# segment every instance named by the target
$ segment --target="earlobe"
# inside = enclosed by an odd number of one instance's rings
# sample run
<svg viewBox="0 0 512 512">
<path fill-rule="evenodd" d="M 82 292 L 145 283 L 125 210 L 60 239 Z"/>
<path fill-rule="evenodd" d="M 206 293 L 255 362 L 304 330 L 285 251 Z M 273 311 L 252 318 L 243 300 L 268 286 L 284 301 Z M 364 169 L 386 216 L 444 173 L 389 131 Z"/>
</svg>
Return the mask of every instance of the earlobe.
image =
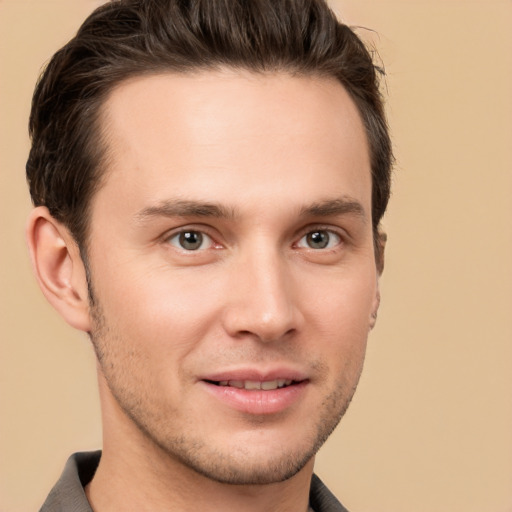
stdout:
<svg viewBox="0 0 512 512">
<path fill-rule="evenodd" d="M 46 207 L 36 207 L 31 213 L 27 222 L 26 235 L 32 265 L 39 285 L 46 298 L 50 303 L 71 326 L 86 332 L 90 332 L 90 325 L 88 291 L 85 269 L 76 243 L 65 226 L 52 217 Z"/>
</svg>

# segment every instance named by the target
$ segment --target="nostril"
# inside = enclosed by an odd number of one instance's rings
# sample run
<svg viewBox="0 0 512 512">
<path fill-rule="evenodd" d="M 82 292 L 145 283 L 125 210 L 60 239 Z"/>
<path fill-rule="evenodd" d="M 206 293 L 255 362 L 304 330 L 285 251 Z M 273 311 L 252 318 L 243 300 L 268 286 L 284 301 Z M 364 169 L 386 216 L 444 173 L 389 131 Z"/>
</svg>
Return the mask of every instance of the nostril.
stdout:
<svg viewBox="0 0 512 512">
<path fill-rule="evenodd" d="M 234 337 L 241 340 L 253 338 L 261 342 L 266 343 L 271 343 L 281 341 L 288 339 L 293 336 L 296 331 L 296 328 L 291 328 L 283 332 L 278 330 L 271 329 L 267 330 L 263 329 L 255 329 L 254 331 L 246 330 L 242 330 L 234 333 Z"/>
</svg>

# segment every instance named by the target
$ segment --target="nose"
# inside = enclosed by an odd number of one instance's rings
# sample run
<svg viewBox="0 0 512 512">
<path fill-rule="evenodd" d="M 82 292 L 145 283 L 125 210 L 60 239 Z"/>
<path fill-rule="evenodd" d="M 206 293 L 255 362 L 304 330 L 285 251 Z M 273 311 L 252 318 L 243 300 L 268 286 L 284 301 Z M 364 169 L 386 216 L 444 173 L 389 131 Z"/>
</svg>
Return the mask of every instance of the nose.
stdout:
<svg viewBox="0 0 512 512">
<path fill-rule="evenodd" d="M 230 336 L 237 338 L 251 337 L 263 342 L 271 342 L 281 340 L 300 330 L 303 322 L 303 317 L 299 303 L 299 298 L 294 280 L 285 258 L 277 252 L 261 250 L 247 257 L 241 259 L 230 271 L 228 296 L 223 314 L 223 326 Z"/>
</svg>

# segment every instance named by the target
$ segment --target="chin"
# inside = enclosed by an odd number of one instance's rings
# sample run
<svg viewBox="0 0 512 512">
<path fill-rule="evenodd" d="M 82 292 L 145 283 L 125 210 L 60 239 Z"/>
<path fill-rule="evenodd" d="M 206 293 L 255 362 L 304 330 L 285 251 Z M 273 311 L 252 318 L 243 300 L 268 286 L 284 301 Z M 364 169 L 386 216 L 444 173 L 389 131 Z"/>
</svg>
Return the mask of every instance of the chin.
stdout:
<svg viewBox="0 0 512 512">
<path fill-rule="evenodd" d="M 213 481 L 230 485 L 267 485 L 282 482 L 291 478 L 301 471 L 314 457 L 314 450 L 310 450 L 306 453 L 281 453 L 276 456 L 266 457 L 256 461 L 254 456 L 248 453 L 235 456 L 216 453 L 212 453 L 207 460 L 203 457 L 199 460 L 190 458 L 180 461 L 197 473 Z"/>
<path fill-rule="evenodd" d="M 294 476 L 313 460 L 317 452 L 338 424 L 346 408 L 344 407 L 337 416 L 323 417 L 314 425 L 310 425 L 306 431 L 299 431 L 289 428 L 286 436 L 280 435 L 284 432 L 256 431 L 238 437 L 232 434 L 229 445 L 225 443 L 225 439 L 205 438 L 197 439 L 186 438 L 169 440 L 160 446 L 169 458 L 196 473 L 216 482 L 232 485 L 267 485 L 286 481 Z"/>
</svg>

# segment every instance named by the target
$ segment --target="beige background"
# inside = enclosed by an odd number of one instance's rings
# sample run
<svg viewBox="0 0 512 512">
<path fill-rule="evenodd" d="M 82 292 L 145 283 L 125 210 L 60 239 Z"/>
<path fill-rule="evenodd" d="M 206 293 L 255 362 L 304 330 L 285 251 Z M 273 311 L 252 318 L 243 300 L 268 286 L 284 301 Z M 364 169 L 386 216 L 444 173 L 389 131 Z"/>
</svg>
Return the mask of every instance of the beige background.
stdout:
<svg viewBox="0 0 512 512">
<path fill-rule="evenodd" d="M 383 301 L 378 327 L 371 337 L 364 375 L 354 402 L 344 421 L 318 457 L 317 471 L 352 512 L 512 512 L 512 222 L 512 2 L 508 0 L 395 0 L 340 0 L 332 3 L 348 23 L 373 28 L 377 33 L 361 32 L 378 46 L 388 74 L 389 115 L 398 159 L 392 203 L 385 224 L 390 236 L 385 274 L 382 283 Z M 23 177 L 28 145 L 26 127 L 31 94 L 41 64 L 72 35 L 83 18 L 99 2 L 90 0 L 0 0 L 0 260 L 0 512 L 25 512 L 37 510 L 71 452 L 100 446 L 100 429 L 93 360 L 87 339 L 68 328 L 43 300 L 32 277 L 22 235 L 30 205 Z"/>
</svg>

